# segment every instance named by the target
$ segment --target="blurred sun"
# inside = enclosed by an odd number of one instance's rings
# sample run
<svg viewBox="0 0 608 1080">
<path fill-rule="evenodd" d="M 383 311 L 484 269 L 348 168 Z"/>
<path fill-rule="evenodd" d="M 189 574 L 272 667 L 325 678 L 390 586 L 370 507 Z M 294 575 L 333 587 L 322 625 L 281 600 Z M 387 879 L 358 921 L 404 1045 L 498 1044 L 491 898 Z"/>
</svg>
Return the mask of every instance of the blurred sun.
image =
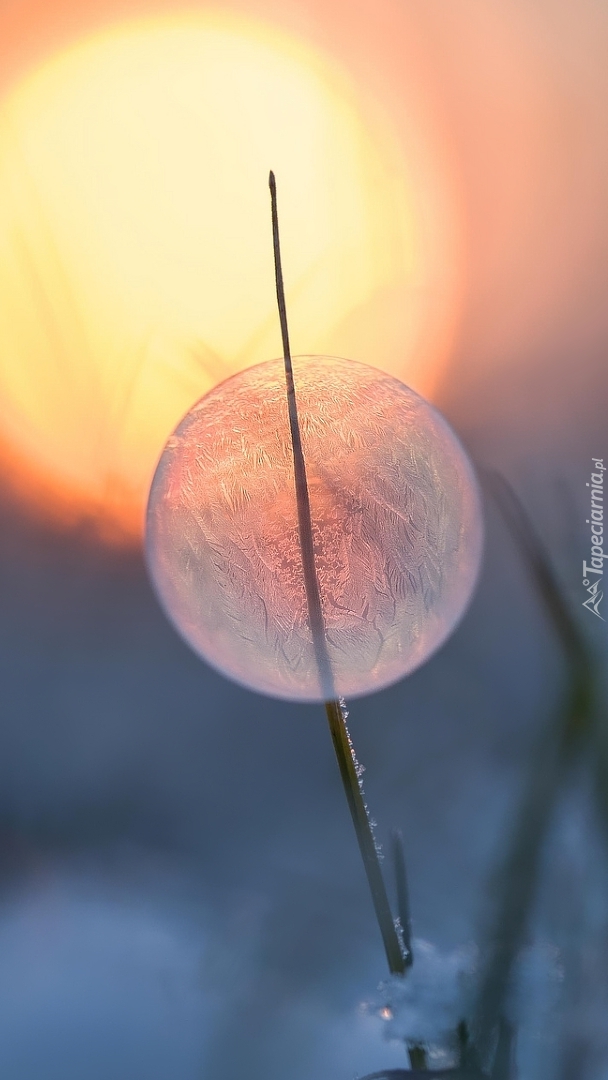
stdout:
<svg viewBox="0 0 608 1080">
<path fill-rule="evenodd" d="M 275 305 L 267 176 L 272 167 L 277 178 L 287 296 L 293 352 L 345 354 L 388 370 L 424 392 L 430 389 L 441 359 L 436 326 L 445 324 L 445 311 L 430 319 L 427 299 L 437 252 L 425 250 L 416 218 L 417 198 L 400 145 L 385 117 L 363 102 L 340 68 L 299 41 L 256 21 L 200 14 L 117 25 L 53 56 L 14 86 L 0 107 L 0 439 L 25 485 L 35 477 L 39 502 L 93 512 L 133 535 L 140 534 L 148 486 L 167 437 L 195 400 L 231 373 L 281 353 Z"/>
</svg>

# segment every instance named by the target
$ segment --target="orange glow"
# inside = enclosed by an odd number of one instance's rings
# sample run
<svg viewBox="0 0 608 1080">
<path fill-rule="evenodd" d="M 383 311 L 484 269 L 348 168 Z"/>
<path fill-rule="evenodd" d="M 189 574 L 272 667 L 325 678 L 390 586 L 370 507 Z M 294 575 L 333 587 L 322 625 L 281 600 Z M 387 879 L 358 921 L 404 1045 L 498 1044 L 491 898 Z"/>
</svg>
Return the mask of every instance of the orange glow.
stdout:
<svg viewBox="0 0 608 1080">
<path fill-rule="evenodd" d="M 0 436 L 27 483 L 37 485 L 36 499 L 62 513 L 88 511 L 136 536 L 141 532 L 144 505 L 154 468 L 168 435 L 191 404 L 228 375 L 281 353 L 274 295 L 267 176 L 270 166 L 277 174 L 288 309 L 294 350 L 348 355 L 389 371 L 429 394 L 443 362 L 454 314 L 449 288 L 443 292 L 444 308 L 436 310 L 438 250 L 418 221 L 423 195 L 416 189 L 415 173 L 385 115 L 365 103 L 341 68 L 294 37 L 243 17 L 200 13 L 118 24 L 54 55 L 14 85 L 2 101 L 0 119 Z"/>
</svg>

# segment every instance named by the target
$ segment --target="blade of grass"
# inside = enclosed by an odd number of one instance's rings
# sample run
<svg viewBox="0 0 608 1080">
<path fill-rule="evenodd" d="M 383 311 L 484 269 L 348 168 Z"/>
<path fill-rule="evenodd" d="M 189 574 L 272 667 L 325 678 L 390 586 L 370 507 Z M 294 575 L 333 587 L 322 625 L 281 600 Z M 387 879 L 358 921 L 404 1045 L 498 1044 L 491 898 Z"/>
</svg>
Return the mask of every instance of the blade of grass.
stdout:
<svg viewBox="0 0 608 1080">
<path fill-rule="evenodd" d="M 391 974 L 404 974 L 406 965 L 387 895 L 371 825 L 362 793 L 356 761 L 341 702 L 337 698 L 328 647 L 315 562 L 312 522 L 305 461 L 302 445 L 290 348 L 281 260 L 276 187 L 275 177 L 271 170 L 269 177 L 271 200 L 276 289 L 283 348 L 290 430 L 293 452 L 299 538 L 310 627 L 318 672 L 332 739 L 348 804 L 354 825 Z"/>
<path fill-rule="evenodd" d="M 501 1021 L 516 958 L 523 944 L 529 916 L 536 891 L 542 847 L 561 785 L 582 744 L 582 736 L 590 733 L 594 696 L 593 672 L 585 642 L 563 599 L 555 574 L 519 500 L 504 478 L 494 473 L 491 477 L 492 493 L 514 538 L 518 544 L 532 573 L 536 587 L 565 653 L 569 671 L 569 685 L 557 724 L 552 723 L 542 736 L 532 758 L 529 782 L 520 805 L 506 858 L 495 883 L 500 900 L 495 914 L 493 930 L 488 936 L 487 957 L 474 1011 L 472 1025 L 476 1047 L 483 1062 L 488 1057 Z"/>
<path fill-rule="evenodd" d="M 408 1045 L 408 1055 L 410 1062 L 411 1070 L 424 1072 L 426 1076 L 428 1074 L 426 1052 L 423 1046 L 415 1044 L 411 1045 Z"/>
<path fill-rule="evenodd" d="M 407 968 L 411 967 L 414 960 L 411 937 L 411 921 L 406 866 L 402 835 L 398 829 L 394 829 L 391 837 L 397 896 L 397 908 L 402 947 Z M 407 1048 L 411 1069 L 427 1070 L 427 1056 L 424 1046 L 417 1044 L 408 1044 Z"/>
<path fill-rule="evenodd" d="M 408 965 L 399 938 L 392 914 L 380 865 L 376 844 L 362 792 L 351 740 L 343 714 L 341 702 L 335 699 L 326 702 L 325 707 L 332 739 L 346 796 L 354 826 L 371 893 L 376 916 L 382 936 L 389 969 L 392 975 L 404 975 Z"/>
<path fill-rule="evenodd" d="M 409 968 L 413 965 L 413 959 L 411 921 L 408 884 L 402 834 L 397 828 L 392 831 L 392 842 L 397 898 L 397 909 L 406 963 Z"/>
<path fill-rule="evenodd" d="M 501 1017 L 499 1024 L 498 1040 L 491 1075 L 491 1080 L 512 1080 L 513 1076 L 514 1062 L 514 1033 L 512 1027 L 505 1019 Z"/>
<path fill-rule="evenodd" d="M 585 681 L 590 682 L 591 662 L 587 644 L 563 597 L 561 587 L 545 550 L 535 533 L 524 507 L 508 481 L 498 472 L 486 471 L 492 494 L 531 571 L 537 588 L 555 630 L 568 657 L 572 670 Z"/>
<path fill-rule="evenodd" d="M 608 723 L 599 708 L 600 695 L 596 663 L 586 639 L 564 600 L 557 578 L 541 545 L 534 533 L 524 510 L 510 485 L 499 473 L 489 473 L 491 488 L 503 515 L 524 553 L 533 572 L 537 587 L 569 661 L 570 673 L 570 724 L 581 728 L 594 741 L 594 751 L 596 796 L 605 838 L 608 843 Z"/>
</svg>

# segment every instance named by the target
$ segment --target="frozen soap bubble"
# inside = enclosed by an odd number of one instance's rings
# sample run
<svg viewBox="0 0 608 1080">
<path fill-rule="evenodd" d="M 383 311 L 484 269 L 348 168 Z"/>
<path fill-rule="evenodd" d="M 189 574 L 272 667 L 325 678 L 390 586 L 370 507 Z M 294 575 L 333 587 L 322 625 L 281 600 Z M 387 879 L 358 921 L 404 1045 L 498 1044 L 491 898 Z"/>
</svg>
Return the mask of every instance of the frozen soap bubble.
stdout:
<svg viewBox="0 0 608 1080">
<path fill-rule="evenodd" d="M 328 646 L 337 695 L 351 697 L 384 688 L 421 665 L 452 631 L 470 599 L 478 572 L 482 542 L 480 503 L 473 470 L 460 444 L 440 413 L 390 375 L 354 361 L 322 356 L 294 357 L 294 375 L 309 490 L 316 564 Z M 211 391 L 187 413 L 164 450 L 152 484 L 147 517 L 147 561 L 165 611 L 194 650 L 224 674 L 255 690 L 291 700 L 316 701 L 323 699 L 310 630 L 299 542 L 293 463 L 283 360 L 272 360 L 235 375 Z"/>
</svg>

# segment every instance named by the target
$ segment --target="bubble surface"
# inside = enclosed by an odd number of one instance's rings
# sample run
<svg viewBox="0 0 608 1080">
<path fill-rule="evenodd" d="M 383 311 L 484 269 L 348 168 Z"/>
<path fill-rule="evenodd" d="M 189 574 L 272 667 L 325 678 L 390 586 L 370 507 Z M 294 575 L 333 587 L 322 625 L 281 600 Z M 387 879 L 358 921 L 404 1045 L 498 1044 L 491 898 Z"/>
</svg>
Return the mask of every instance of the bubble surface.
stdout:
<svg viewBox="0 0 608 1080">
<path fill-rule="evenodd" d="M 421 665 L 452 631 L 470 599 L 478 573 L 482 544 L 482 523 L 476 478 L 460 443 L 438 411 L 393 377 L 366 365 L 339 358 L 318 356 L 293 358 L 299 418 L 308 479 L 316 565 L 330 659 L 337 693 L 348 698 L 384 688 Z M 166 613 L 195 651 L 224 674 L 255 690 L 291 700 L 319 701 L 322 697 L 308 617 L 299 539 L 292 450 L 282 358 L 258 365 L 228 379 L 200 400 L 183 419 L 162 454 L 151 489 L 147 519 L 146 554 L 151 576 Z"/>
</svg>

